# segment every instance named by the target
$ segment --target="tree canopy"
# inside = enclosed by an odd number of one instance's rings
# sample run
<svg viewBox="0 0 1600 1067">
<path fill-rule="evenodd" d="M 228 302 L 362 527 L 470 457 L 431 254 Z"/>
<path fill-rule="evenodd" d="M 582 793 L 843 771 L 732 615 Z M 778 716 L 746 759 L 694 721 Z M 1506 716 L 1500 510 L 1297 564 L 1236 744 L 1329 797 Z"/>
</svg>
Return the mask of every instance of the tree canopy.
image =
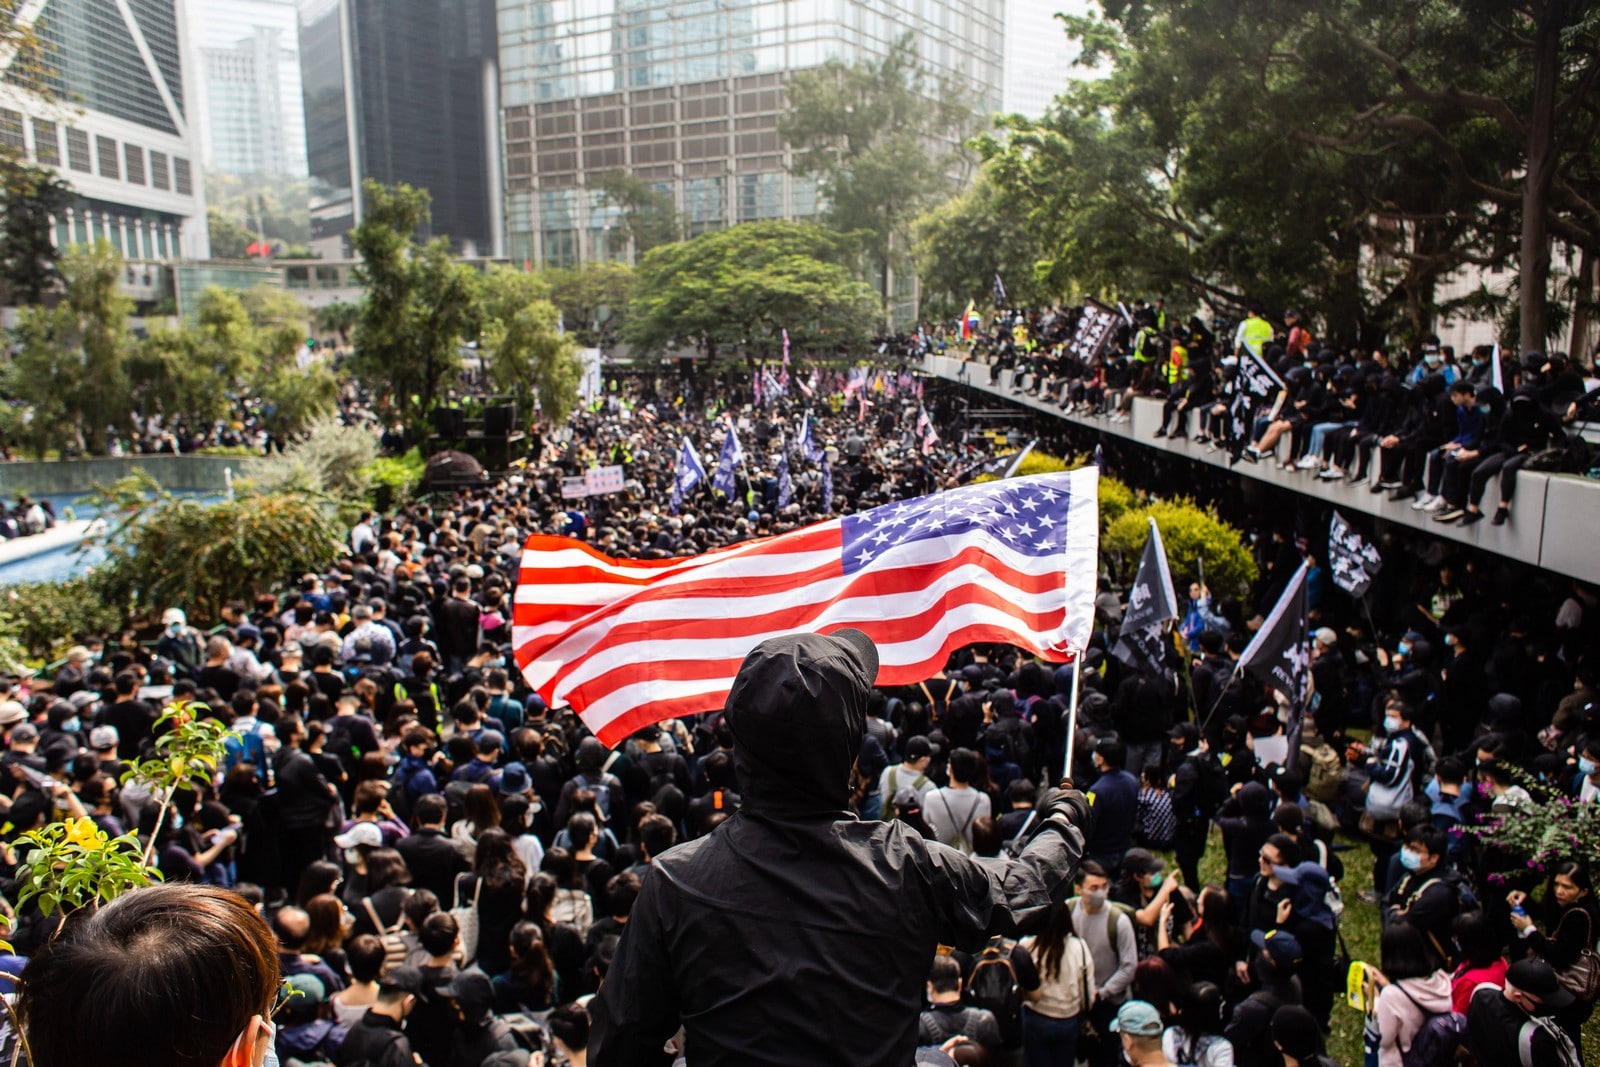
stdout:
<svg viewBox="0 0 1600 1067">
<path fill-rule="evenodd" d="M 705 233 L 687 241 L 655 248 L 642 259 L 622 337 L 644 352 L 663 353 L 675 347 L 696 348 L 712 359 L 730 348 L 752 357 L 777 355 L 781 348 L 781 331 L 787 328 L 793 345 L 822 350 L 853 350 L 867 343 L 878 315 L 874 292 L 849 267 L 859 249 L 854 239 L 808 223 L 760 222 Z"/>
</svg>

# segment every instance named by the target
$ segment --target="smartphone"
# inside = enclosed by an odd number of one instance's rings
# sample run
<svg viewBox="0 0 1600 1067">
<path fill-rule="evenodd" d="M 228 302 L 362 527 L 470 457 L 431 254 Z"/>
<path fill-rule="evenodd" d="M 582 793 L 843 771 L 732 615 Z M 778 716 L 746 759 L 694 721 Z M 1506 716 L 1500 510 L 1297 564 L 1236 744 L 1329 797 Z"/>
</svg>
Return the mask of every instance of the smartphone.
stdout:
<svg viewBox="0 0 1600 1067">
<path fill-rule="evenodd" d="M 1195 918 L 1194 906 L 1191 900 L 1189 891 L 1185 888 L 1181 888 L 1172 895 L 1171 901 L 1173 906 L 1171 917 L 1174 930 L 1180 930 Z"/>
</svg>

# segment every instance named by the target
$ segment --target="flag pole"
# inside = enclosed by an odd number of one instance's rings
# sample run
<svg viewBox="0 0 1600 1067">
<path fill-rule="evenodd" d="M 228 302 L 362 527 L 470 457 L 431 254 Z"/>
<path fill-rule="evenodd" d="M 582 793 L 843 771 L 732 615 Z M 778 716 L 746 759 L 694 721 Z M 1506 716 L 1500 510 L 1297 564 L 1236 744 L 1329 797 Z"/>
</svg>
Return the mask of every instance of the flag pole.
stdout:
<svg viewBox="0 0 1600 1067">
<path fill-rule="evenodd" d="M 1074 651 L 1073 664 L 1072 684 L 1068 716 L 1066 745 L 1062 779 L 1070 782 L 1072 776 L 1072 767 L 1075 745 L 1075 736 L 1079 702 L 1081 671 L 1083 651 Z"/>
</svg>

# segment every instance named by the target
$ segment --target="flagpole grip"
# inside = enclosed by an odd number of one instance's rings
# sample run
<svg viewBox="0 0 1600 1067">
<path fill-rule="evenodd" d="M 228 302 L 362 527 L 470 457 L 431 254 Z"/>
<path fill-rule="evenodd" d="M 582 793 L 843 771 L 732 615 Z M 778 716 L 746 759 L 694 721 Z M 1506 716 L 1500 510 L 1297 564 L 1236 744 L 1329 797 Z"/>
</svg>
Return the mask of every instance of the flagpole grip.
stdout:
<svg viewBox="0 0 1600 1067">
<path fill-rule="evenodd" d="M 1071 781 L 1072 773 L 1079 700 L 1083 652 L 1079 650 L 1074 652 L 1072 682 L 1067 727 L 1065 757 L 1062 774 L 1063 780 Z"/>
</svg>

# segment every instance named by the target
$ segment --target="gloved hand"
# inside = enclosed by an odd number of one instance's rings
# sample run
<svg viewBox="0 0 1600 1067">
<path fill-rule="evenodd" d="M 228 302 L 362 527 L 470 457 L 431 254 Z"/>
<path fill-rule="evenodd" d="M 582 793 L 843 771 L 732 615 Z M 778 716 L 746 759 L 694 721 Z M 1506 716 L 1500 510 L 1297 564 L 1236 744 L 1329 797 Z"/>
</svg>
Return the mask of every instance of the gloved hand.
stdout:
<svg viewBox="0 0 1600 1067">
<path fill-rule="evenodd" d="M 1055 819 L 1076 827 L 1087 837 L 1093 826 L 1092 808 L 1088 799 L 1082 792 L 1075 789 L 1049 788 L 1044 794 L 1036 807 L 1041 824 Z"/>
</svg>

